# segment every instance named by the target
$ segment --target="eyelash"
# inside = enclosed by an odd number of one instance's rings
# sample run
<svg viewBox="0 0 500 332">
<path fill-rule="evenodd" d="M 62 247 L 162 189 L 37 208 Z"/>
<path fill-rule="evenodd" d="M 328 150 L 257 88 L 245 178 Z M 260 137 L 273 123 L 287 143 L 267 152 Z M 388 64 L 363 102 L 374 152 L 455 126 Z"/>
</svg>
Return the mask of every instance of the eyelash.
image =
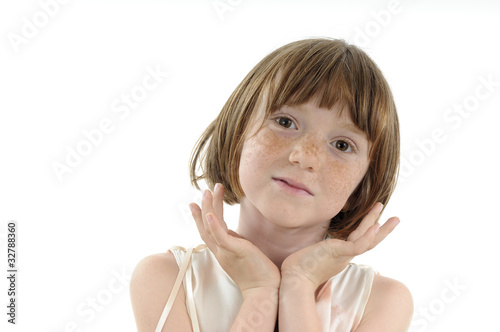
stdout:
<svg viewBox="0 0 500 332">
<path fill-rule="evenodd" d="M 289 129 L 291 128 L 286 127 L 281 125 L 278 120 L 285 119 L 293 123 L 294 125 L 294 121 L 288 117 L 284 116 L 279 116 L 274 119 L 275 122 L 279 124 L 278 125 L 284 128 Z"/>
<path fill-rule="evenodd" d="M 338 151 L 343 152 L 350 153 L 357 152 L 357 150 L 354 143 L 351 140 L 347 139 L 340 139 L 333 142 L 332 143 L 334 143 L 340 141 L 344 142 L 348 144 L 348 150 L 350 147 L 352 151 L 344 151 L 340 150 Z M 293 119 L 290 118 L 286 116 L 279 116 L 273 119 L 280 127 L 282 127 L 286 129 L 290 129 L 290 128 L 283 126 L 279 123 L 279 120 L 284 119 L 288 120 L 289 121 L 293 124 L 295 124 Z M 334 146 L 333 144 L 331 145 Z"/>
</svg>

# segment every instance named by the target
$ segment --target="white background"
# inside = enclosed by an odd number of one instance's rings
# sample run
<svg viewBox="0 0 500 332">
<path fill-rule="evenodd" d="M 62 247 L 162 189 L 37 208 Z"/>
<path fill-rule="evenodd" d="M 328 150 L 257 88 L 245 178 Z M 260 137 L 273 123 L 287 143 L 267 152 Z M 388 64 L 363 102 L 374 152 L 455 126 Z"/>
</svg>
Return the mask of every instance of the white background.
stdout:
<svg viewBox="0 0 500 332">
<path fill-rule="evenodd" d="M 193 221 L 186 215 L 187 204 L 198 198 L 188 180 L 188 159 L 194 143 L 247 72 L 263 57 L 278 47 L 301 38 L 323 36 L 345 39 L 362 47 L 379 64 L 392 88 L 400 115 L 402 144 L 403 176 L 382 218 L 398 215 L 402 223 L 378 248 L 354 260 L 406 284 L 414 294 L 415 316 L 411 331 L 475 331 L 496 329 L 500 294 L 496 264 L 498 253 L 499 148 L 500 50 L 498 43 L 500 5 L 495 1 L 273 1 L 272 5 L 264 1 L 66 1 L 4 1 L 0 6 L 0 238 L 2 271 L 6 271 L 7 221 L 18 221 L 18 325 L 6 324 L 7 279 L 0 278 L 0 327 L 9 331 L 135 331 L 135 325 L 128 292 L 128 279 L 139 259 L 178 244 L 187 245 L 200 243 Z M 82 132 L 95 130 L 103 119 L 111 121 L 114 129 L 93 146 L 91 152 L 59 179 L 52 164 L 66 164 L 67 152 L 88 140 Z M 138 92 L 149 67 L 169 74 L 124 118 L 112 110 L 123 94 Z M 234 229 L 237 209 L 227 209 L 226 218 Z M 442 141 L 429 143 L 434 131 L 441 132 Z M 51 15 L 44 14 L 42 6 L 52 2 Z M 481 82 L 492 80 L 491 92 Z M 461 106 L 464 114 L 449 113 Z M 227 6 L 218 11 L 214 5 Z"/>
</svg>

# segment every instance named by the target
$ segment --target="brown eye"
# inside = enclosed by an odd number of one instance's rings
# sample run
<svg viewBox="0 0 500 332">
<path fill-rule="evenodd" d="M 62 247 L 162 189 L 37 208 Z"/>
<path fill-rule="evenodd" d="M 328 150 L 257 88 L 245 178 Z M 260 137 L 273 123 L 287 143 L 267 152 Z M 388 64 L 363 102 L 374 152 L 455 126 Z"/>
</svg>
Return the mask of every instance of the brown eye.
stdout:
<svg viewBox="0 0 500 332">
<path fill-rule="evenodd" d="M 337 140 L 339 141 L 335 141 L 335 147 L 339 150 L 344 152 L 350 149 L 349 143 L 346 142 L 341 140 Z"/>
<path fill-rule="evenodd" d="M 289 119 L 284 117 L 279 117 L 281 118 L 277 118 L 276 121 L 279 125 L 286 128 L 290 128 L 293 124 L 293 121 Z"/>
</svg>

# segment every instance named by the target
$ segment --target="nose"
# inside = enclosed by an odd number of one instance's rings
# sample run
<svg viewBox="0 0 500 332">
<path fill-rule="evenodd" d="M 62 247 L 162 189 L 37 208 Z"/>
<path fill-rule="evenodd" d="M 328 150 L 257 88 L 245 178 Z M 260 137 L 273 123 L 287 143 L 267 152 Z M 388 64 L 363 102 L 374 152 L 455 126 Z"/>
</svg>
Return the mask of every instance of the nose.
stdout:
<svg viewBox="0 0 500 332">
<path fill-rule="evenodd" d="M 293 145 L 292 150 L 289 156 L 289 161 L 293 164 L 300 166 L 302 169 L 317 170 L 319 169 L 321 157 L 321 146 L 320 139 L 312 134 L 299 138 L 298 137 Z"/>
</svg>

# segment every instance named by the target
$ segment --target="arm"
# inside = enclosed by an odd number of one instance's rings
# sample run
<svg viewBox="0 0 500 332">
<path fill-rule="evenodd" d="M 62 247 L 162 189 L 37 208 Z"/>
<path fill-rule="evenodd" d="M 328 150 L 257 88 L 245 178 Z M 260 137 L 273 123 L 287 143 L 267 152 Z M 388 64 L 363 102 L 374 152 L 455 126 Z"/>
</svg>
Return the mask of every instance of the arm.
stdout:
<svg viewBox="0 0 500 332">
<path fill-rule="evenodd" d="M 322 332 L 322 327 L 316 310 L 315 297 L 315 289 L 310 282 L 303 282 L 298 279 L 291 276 L 283 276 L 281 283 L 279 299 L 279 321 L 280 331 L 288 331 L 286 332 L 297 331 Z"/>
<path fill-rule="evenodd" d="M 228 228 L 223 219 L 223 204 L 224 190 L 222 185 L 217 185 L 213 194 L 208 191 L 204 192 L 201 209 L 197 204 L 190 204 L 191 210 L 201 237 L 215 256 L 220 265 L 240 289 L 243 298 L 243 302 L 237 317 L 233 323 L 230 331 L 249 331 L 269 332 L 274 331 L 278 307 L 278 290 L 280 282 L 280 272 L 276 265 L 253 244 Z M 224 313 L 221 313 L 222 318 Z"/>
<path fill-rule="evenodd" d="M 226 272 L 239 287 L 243 297 L 243 303 L 230 331 L 273 331 L 276 320 L 278 302 L 277 298 L 280 276 L 278 268 L 260 250 L 234 232 L 228 229 L 222 218 L 223 188 L 219 187 L 214 194 L 215 200 L 209 192 L 205 195 L 202 203 L 203 211 L 195 204 L 190 205 L 199 231 L 202 238 Z M 173 253 L 164 254 L 154 255 L 146 258 L 138 264 L 132 276 L 130 289 L 132 304 L 137 325 L 138 331 L 154 331 L 179 271 Z M 183 291 L 178 293 L 162 331 L 188 332 L 192 331 L 191 323 L 187 312 L 185 295 Z M 207 221 L 207 214 L 211 214 L 212 223 Z M 214 319 L 225 319 L 224 313 Z"/>
<path fill-rule="evenodd" d="M 381 228 L 377 221 L 382 209 L 383 205 L 379 203 L 374 206 L 356 229 L 351 233 L 346 241 L 335 239 L 325 240 L 297 251 L 286 258 L 283 262 L 281 268 L 282 278 L 281 282 L 279 319 L 280 331 L 284 332 L 303 331 L 323 331 L 315 306 L 315 294 L 317 289 L 329 279 L 342 271 L 349 263 L 353 257 L 360 255 L 373 248 L 392 232 L 399 222 L 399 218 L 390 218 Z M 300 312 L 304 313 L 301 317 Z"/>
<path fill-rule="evenodd" d="M 154 331 L 172 289 L 179 270 L 173 254 L 169 252 L 162 254 L 157 254 L 144 258 L 136 267 L 131 278 L 130 289 L 132 304 L 138 332 Z M 277 310 L 277 290 L 267 289 L 256 289 L 245 292 L 243 303 L 230 331 L 272 331 L 275 325 Z M 178 332 L 192 332 L 191 321 L 186 308 L 186 299 L 182 284 L 163 328 L 163 332 L 173 331 Z M 225 319 L 222 312 L 220 319 Z"/>
<path fill-rule="evenodd" d="M 413 302 L 411 294 L 405 285 L 395 280 L 385 277 L 379 275 L 375 275 L 370 296 L 361 321 L 355 332 L 402 332 L 407 331 L 410 325 L 413 313 Z M 322 332 L 322 327 L 316 312 L 314 290 L 309 282 L 299 282 L 297 278 L 293 282 L 289 279 L 283 279 L 280 291 L 279 313 L 280 327 L 281 331 L 301 331 Z"/>
<path fill-rule="evenodd" d="M 145 258 L 139 262 L 132 275 L 130 285 L 130 295 L 138 332 L 148 332 L 155 331 L 156 326 L 175 282 L 179 269 L 172 252 L 153 255 Z M 185 296 L 182 285 L 162 330 L 165 331 L 192 332 L 191 323 L 185 303 Z"/>
<path fill-rule="evenodd" d="M 231 328 L 230 332 L 237 332 L 242 331 L 249 332 L 253 331 L 257 332 L 266 331 L 274 331 L 276 321 L 278 305 L 278 290 L 274 288 L 260 288 L 247 291 L 248 292 L 243 293 L 243 302 L 238 314 Z"/>
</svg>

